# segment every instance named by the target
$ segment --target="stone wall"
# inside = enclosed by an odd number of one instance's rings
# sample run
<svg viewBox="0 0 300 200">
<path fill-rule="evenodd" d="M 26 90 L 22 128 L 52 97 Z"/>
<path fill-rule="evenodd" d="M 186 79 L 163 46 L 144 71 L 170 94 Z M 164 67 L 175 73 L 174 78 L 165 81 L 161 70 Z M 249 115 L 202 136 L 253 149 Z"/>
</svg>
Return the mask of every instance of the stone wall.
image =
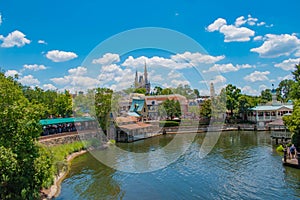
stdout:
<svg viewBox="0 0 300 200">
<path fill-rule="evenodd" d="M 53 146 L 62 144 L 66 144 L 75 142 L 79 141 L 88 140 L 94 138 L 103 141 L 103 137 L 99 136 L 101 135 L 94 131 L 89 132 L 87 131 L 88 132 L 78 134 L 77 132 L 68 133 L 62 134 L 58 134 L 46 136 L 43 136 L 39 138 L 39 142 L 47 146 Z"/>
</svg>

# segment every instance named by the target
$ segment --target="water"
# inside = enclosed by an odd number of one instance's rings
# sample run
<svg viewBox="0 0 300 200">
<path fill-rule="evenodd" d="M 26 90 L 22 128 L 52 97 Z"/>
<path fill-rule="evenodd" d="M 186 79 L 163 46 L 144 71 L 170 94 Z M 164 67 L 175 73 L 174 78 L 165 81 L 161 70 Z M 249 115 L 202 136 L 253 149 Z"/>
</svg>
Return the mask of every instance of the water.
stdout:
<svg viewBox="0 0 300 200">
<path fill-rule="evenodd" d="M 300 170 L 295 169 L 282 166 L 281 159 L 283 157 L 276 152 L 271 140 L 269 133 L 261 132 L 257 133 L 251 132 L 223 132 L 212 152 L 202 159 L 199 158 L 199 150 L 205 134 L 199 134 L 184 155 L 183 155 L 175 162 L 162 169 L 156 171 L 145 173 L 127 173 L 115 170 L 104 165 L 95 159 L 92 155 L 88 153 L 74 159 L 71 166 L 71 171 L 62 183 L 62 190 L 57 200 L 68 199 L 147 199 L 223 199 L 300 199 Z M 153 138 L 128 144 L 118 144 L 121 148 L 135 152 L 146 152 L 161 148 L 171 141 L 174 136 L 168 135 Z M 118 158 L 120 164 L 128 165 L 128 161 Z M 188 145 L 183 142 L 182 145 Z M 177 148 L 183 148 L 181 145 Z"/>
</svg>

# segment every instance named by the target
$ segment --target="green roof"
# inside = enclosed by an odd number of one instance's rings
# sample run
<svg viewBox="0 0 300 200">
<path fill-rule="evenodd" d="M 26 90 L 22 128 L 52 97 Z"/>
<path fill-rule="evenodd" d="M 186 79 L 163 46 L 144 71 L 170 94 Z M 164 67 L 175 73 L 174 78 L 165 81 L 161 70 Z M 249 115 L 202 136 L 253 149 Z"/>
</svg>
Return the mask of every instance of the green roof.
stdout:
<svg viewBox="0 0 300 200">
<path fill-rule="evenodd" d="M 81 122 L 90 121 L 94 121 L 95 119 L 91 117 L 79 117 L 75 118 L 61 118 L 47 119 L 43 119 L 39 121 L 42 126 L 46 125 L 59 124 L 68 123 Z"/>
<path fill-rule="evenodd" d="M 145 102 L 145 100 L 143 99 L 133 99 L 132 102 L 129 112 L 141 112 L 144 106 Z"/>
</svg>

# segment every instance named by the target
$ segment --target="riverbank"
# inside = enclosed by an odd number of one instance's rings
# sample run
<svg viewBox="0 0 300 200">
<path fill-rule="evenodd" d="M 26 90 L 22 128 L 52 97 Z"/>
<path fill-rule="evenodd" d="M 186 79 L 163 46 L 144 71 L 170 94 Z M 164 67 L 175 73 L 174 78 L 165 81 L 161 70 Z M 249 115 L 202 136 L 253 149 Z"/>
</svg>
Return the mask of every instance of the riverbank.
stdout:
<svg viewBox="0 0 300 200">
<path fill-rule="evenodd" d="M 58 174 L 54 179 L 54 183 L 51 187 L 47 189 L 43 189 L 41 192 L 41 199 L 46 200 L 52 199 L 57 196 L 59 195 L 60 191 L 60 187 L 61 183 L 68 173 L 69 169 L 65 170 L 67 171 L 63 171 Z M 72 153 L 68 156 L 67 156 L 66 160 L 68 164 L 69 165 L 70 165 L 72 160 L 76 157 L 81 155 L 87 153 L 87 150 L 80 150 L 82 151 Z"/>
</svg>

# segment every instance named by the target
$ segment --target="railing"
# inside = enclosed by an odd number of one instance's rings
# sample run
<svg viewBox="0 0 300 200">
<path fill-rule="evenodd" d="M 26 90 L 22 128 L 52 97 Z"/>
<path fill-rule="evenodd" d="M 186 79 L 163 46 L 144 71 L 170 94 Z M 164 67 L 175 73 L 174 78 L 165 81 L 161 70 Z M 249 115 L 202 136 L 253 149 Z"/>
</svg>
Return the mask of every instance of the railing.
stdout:
<svg viewBox="0 0 300 200">
<path fill-rule="evenodd" d="M 274 138 L 285 138 L 290 139 L 291 137 L 291 133 L 290 132 L 280 131 L 272 131 L 271 133 L 271 137 Z"/>
</svg>

